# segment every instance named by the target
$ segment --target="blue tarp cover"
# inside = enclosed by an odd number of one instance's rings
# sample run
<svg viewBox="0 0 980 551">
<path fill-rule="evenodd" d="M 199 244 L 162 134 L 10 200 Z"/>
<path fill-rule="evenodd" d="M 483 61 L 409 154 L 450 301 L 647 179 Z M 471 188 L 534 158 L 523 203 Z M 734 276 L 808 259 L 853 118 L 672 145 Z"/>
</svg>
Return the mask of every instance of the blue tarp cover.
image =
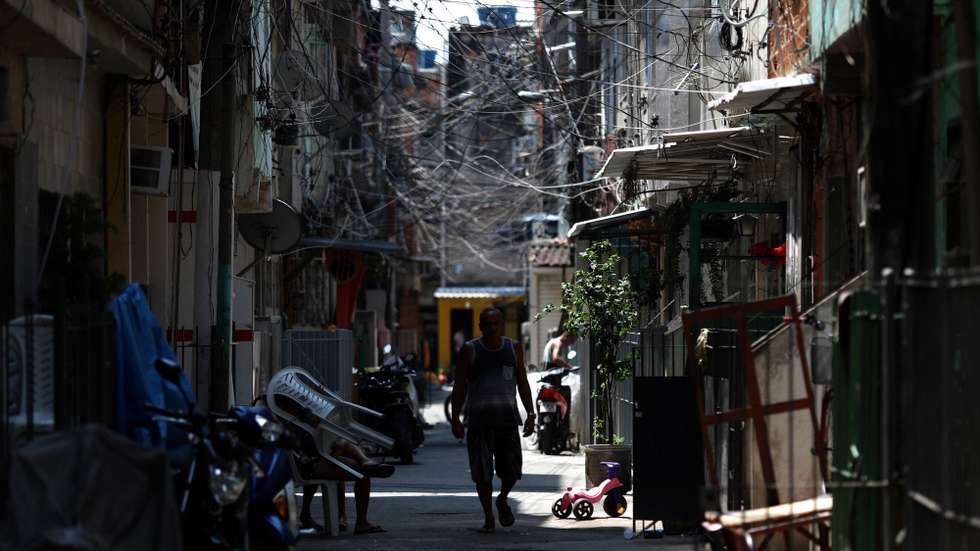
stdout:
<svg viewBox="0 0 980 551">
<path fill-rule="evenodd" d="M 163 380 L 156 368 L 157 361 L 163 361 L 176 365 L 176 357 L 166 340 L 161 326 L 150 309 L 145 296 L 138 284 L 131 284 L 111 302 L 111 309 L 116 320 L 117 392 L 117 429 L 122 433 L 146 445 L 166 445 L 169 449 L 185 442 L 179 439 L 179 431 L 169 430 L 165 423 L 156 423 L 157 430 L 152 430 L 151 415 L 145 411 L 144 404 L 148 402 L 156 406 L 170 410 L 187 411 L 188 406 L 176 384 Z M 187 397 L 194 400 L 187 378 L 181 374 L 180 383 Z"/>
</svg>

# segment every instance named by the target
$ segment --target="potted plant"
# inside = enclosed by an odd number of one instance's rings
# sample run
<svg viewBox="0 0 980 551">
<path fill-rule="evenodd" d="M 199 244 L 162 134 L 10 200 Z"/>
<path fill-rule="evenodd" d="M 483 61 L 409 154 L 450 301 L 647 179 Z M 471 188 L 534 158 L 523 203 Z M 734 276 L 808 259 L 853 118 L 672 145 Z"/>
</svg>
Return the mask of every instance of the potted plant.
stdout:
<svg viewBox="0 0 980 551">
<path fill-rule="evenodd" d="M 588 482 L 594 485 L 605 478 L 605 470 L 598 461 L 615 460 L 622 464 L 621 480 L 628 486 L 631 478 L 631 450 L 629 446 L 622 446 L 622 437 L 616 433 L 613 414 L 616 401 L 614 384 L 632 376 L 632 359 L 618 359 L 617 355 L 620 345 L 634 326 L 638 316 L 636 300 L 629 277 L 619 273 L 620 258 L 608 241 L 599 241 L 590 245 L 581 255 L 585 262 L 583 269 L 577 270 L 572 281 L 563 283 L 561 309 L 564 331 L 588 337 L 596 361 L 594 367 L 596 386 L 592 395 L 599 399 L 599 407 L 593 422 L 593 445 L 586 446 L 586 473 Z"/>
</svg>

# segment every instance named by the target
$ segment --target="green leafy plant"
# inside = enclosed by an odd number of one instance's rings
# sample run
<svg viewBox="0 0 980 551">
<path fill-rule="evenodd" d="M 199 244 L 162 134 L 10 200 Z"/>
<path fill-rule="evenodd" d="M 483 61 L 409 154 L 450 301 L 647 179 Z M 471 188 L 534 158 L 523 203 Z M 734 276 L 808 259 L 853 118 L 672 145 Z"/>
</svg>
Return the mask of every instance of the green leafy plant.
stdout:
<svg viewBox="0 0 980 551">
<path fill-rule="evenodd" d="M 614 383 L 628 378 L 632 372 L 632 358 L 618 360 L 617 353 L 620 345 L 636 322 L 638 313 L 635 295 L 629 277 L 619 275 L 618 269 L 621 259 L 607 240 L 594 243 L 581 254 L 585 266 L 576 272 L 573 280 L 562 284 L 562 300 L 560 308 L 564 321 L 562 329 L 572 334 L 588 336 L 598 361 L 595 368 L 598 384 L 596 392 L 599 398 L 599 411 L 594 423 L 593 437 L 597 443 L 609 443 L 614 441 L 615 431 L 613 416 L 614 406 Z M 554 309 L 554 305 L 548 305 L 536 318 Z"/>
<path fill-rule="evenodd" d="M 102 245 L 105 232 L 116 232 L 115 228 L 105 220 L 96 198 L 86 193 L 78 192 L 63 197 L 58 221 L 54 224 L 51 219 L 43 220 L 44 231 L 41 236 L 41 246 L 46 247 L 50 240 L 51 246 L 41 284 L 42 296 L 51 297 L 51 286 L 55 279 L 62 280 L 66 293 L 66 299 L 70 302 L 91 300 L 94 287 L 101 287 L 98 294 L 104 293 L 110 295 L 120 291 L 125 285 L 125 277 L 115 272 L 103 275 L 102 262 L 106 255 Z M 42 206 L 47 208 L 49 218 L 55 214 L 58 195 L 42 192 Z M 51 230 L 56 232 L 52 239 Z"/>
</svg>

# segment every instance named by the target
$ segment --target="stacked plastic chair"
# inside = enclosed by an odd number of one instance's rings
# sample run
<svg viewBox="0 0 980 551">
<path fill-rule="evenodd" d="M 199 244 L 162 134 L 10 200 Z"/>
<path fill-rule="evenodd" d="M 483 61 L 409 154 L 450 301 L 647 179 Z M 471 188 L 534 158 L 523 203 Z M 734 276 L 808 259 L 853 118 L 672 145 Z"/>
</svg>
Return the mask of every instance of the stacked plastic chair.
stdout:
<svg viewBox="0 0 980 551">
<path fill-rule="evenodd" d="M 323 385 L 309 372 L 297 367 L 287 367 L 276 373 L 267 385 L 266 400 L 269 407 L 281 419 L 305 431 L 311 435 L 321 456 L 357 479 L 362 479 L 365 475 L 329 454 L 333 443 L 340 437 L 355 443 L 368 442 L 389 450 L 395 443 L 392 439 L 353 420 L 351 413 L 355 411 L 380 418 L 383 414 L 344 399 Z M 337 481 L 303 479 L 293 463 L 294 477 L 297 485 L 315 484 L 324 486 L 323 500 L 325 521 L 332 535 L 337 535 L 339 523 L 337 507 Z M 289 398 L 319 420 L 316 426 L 308 423 L 306 417 L 299 417 L 286 411 L 279 400 L 283 397 Z"/>
</svg>

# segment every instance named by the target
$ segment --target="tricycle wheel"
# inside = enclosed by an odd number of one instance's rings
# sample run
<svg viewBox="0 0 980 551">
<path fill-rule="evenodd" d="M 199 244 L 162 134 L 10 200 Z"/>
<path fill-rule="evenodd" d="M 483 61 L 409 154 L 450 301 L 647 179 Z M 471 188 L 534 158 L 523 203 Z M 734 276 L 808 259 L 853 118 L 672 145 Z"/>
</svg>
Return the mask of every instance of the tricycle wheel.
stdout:
<svg viewBox="0 0 980 551">
<path fill-rule="evenodd" d="M 553 505 L 552 510 L 553 515 L 558 518 L 563 519 L 568 518 L 572 513 L 572 506 L 570 505 L 562 509 L 563 498 L 559 498 Z"/>
<path fill-rule="evenodd" d="M 594 510 L 592 503 L 586 500 L 581 500 L 573 505 L 573 511 L 576 519 L 583 520 L 591 518 Z"/>
<path fill-rule="evenodd" d="M 615 494 L 608 494 L 603 501 L 603 506 L 604 510 L 609 517 L 620 517 L 627 511 L 627 501 L 625 497 L 617 493 Z"/>
</svg>

